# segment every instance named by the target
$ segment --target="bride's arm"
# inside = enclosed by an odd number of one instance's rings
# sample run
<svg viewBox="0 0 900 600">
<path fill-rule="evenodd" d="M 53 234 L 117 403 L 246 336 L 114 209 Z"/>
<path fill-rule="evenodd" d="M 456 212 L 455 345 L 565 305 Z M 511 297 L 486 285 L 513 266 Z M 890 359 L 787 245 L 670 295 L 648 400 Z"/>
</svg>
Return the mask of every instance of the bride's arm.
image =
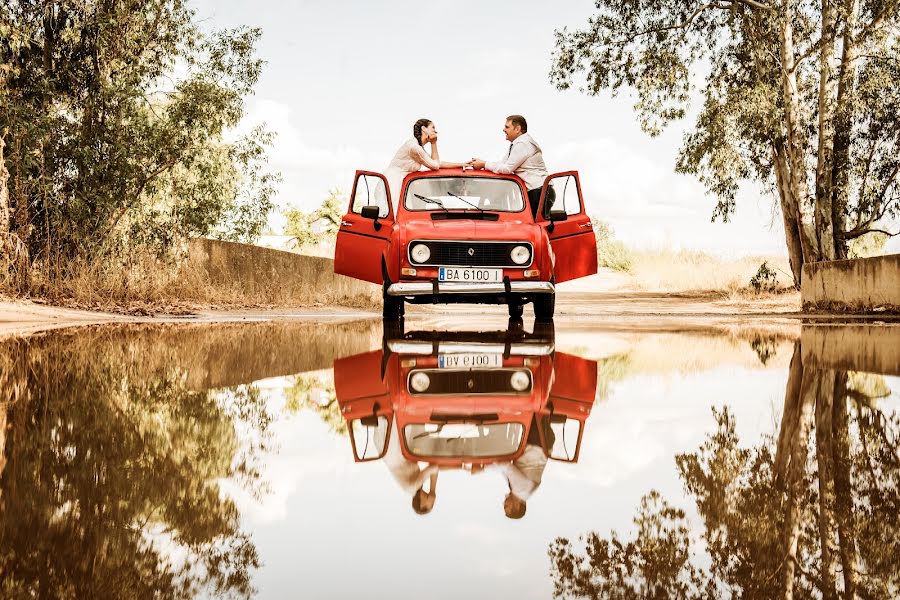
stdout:
<svg viewBox="0 0 900 600">
<path fill-rule="evenodd" d="M 423 147 L 419 146 L 413 149 L 413 158 L 420 164 L 431 170 L 436 170 L 442 168 L 457 168 L 463 166 L 463 163 L 458 163 L 443 161 L 440 160 L 439 153 L 436 140 L 431 142 L 431 157 L 426 153 Z"/>
</svg>

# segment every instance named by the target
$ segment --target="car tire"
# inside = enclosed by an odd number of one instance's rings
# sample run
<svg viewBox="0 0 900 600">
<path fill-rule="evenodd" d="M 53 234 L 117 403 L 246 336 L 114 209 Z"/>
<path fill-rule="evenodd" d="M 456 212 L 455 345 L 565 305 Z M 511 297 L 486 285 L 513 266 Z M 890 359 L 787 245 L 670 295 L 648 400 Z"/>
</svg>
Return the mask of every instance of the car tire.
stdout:
<svg viewBox="0 0 900 600">
<path fill-rule="evenodd" d="M 549 293 L 536 296 L 533 302 L 536 321 L 544 322 L 548 322 L 553 320 L 555 308 L 555 293 Z"/>
<path fill-rule="evenodd" d="M 402 297 L 396 297 L 388 295 L 387 291 L 390 284 L 389 280 L 385 277 L 383 285 L 383 319 L 388 320 L 398 320 L 404 318 L 405 308 L 405 304 Z"/>
<path fill-rule="evenodd" d="M 509 318 L 512 320 L 521 320 L 523 315 L 524 306 L 520 301 L 516 300 L 510 300 L 508 304 Z"/>
</svg>

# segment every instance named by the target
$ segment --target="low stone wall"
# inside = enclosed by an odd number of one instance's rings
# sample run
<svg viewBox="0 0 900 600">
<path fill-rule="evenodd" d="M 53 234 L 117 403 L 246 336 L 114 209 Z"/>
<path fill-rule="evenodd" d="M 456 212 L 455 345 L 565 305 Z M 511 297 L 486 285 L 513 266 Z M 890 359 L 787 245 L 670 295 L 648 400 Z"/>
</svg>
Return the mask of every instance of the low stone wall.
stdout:
<svg viewBox="0 0 900 600">
<path fill-rule="evenodd" d="M 803 309 L 833 309 L 857 311 L 887 310 L 893 312 L 900 312 L 900 254 L 868 258 L 810 263 L 803 266 L 801 293 Z"/>
<path fill-rule="evenodd" d="M 817 324 L 803 326 L 801 335 L 802 363 L 820 369 L 831 369 L 849 371 L 863 371 L 896 376 L 900 375 L 900 324 L 869 325 Z"/>
<path fill-rule="evenodd" d="M 203 270 L 210 284 L 225 287 L 235 286 L 252 295 L 269 297 L 273 302 L 288 299 L 306 299 L 312 302 L 325 302 L 350 300 L 358 303 L 375 302 L 381 290 L 378 286 L 333 273 L 333 260 L 329 258 L 309 256 L 251 245 L 208 239 L 195 239 L 190 242 L 189 255 L 190 261 Z"/>
</svg>

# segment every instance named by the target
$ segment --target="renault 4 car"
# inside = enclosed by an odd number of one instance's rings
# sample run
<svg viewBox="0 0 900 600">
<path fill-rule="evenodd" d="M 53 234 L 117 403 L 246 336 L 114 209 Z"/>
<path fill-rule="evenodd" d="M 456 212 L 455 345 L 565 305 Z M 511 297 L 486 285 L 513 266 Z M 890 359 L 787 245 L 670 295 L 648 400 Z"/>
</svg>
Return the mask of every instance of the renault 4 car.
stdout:
<svg viewBox="0 0 900 600">
<path fill-rule="evenodd" d="M 597 363 L 554 350 L 553 339 L 540 335 L 507 335 L 481 332 L 420 332 L 385 340 L 382 349 L 334 361 L 335 395 L 348 428 L 355 461 L 362 462 L 383 458 L 392 437 L 407 460 L 439 465 L 443 468 L 470 468 L 492 463 L 513 461 L 524 453 L 528 439 L 539 439 L 547 458 L 568 462 L 577 462 L 584 425 L 593 404 L 597 383 Z"/>
<path fill-rule="evenodd" d="M 357 170 L 347 212 L 342 219 L 336 242 L 334 272 L 383 286 L 383 317 L 392 321 L 403 317 L 406 303 L 471 303 L 508 305 L 510 318 L 521 318 L 524 304 L 532 303 L 537 320 L 548 321 L 554 316 L 556 284 L 597 273 L 596 237 L 585 209 L 577 171 L 553 174 L 546 179 L 535 218 L 529 206 L 525 184 L 519 177 L 479 170 L 445 169 L 412 173 L 403 180 L 397 202 L 393 202 L 385 177 L 378 173 Z"/>
</svg>

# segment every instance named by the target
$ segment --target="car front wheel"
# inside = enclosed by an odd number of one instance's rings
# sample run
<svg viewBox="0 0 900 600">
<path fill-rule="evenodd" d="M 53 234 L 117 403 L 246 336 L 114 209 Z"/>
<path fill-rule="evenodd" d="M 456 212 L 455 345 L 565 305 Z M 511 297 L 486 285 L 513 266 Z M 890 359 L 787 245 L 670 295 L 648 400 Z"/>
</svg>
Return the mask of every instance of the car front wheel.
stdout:
<svg viewBox="0 0 900 600">
<path fill-rule="evenodd" d="M 402 297 L 396 297 L 388 295 L 387 290 L 390 283 L 386 278 L 383 285 L 383 319 L 388 320 L 398 320 L 403 318 L 405 311 L 405 304 Z"/>
<path fill-rule="evenodd" d="M 517 300 L 510 300 L 508 304 L 509 316 L 510 320 L 520 320 L 522 317 L 524 308 L 522 303 Z"/>
<path fill-rule="evenodd" d="M 552 321 L 554 315 L 555 305 L 555 293 L 550 293 L 546 294 L 541 294 L 534 299 L 533 304 L 536 320 L 544 322 Z"/>
</svg>

